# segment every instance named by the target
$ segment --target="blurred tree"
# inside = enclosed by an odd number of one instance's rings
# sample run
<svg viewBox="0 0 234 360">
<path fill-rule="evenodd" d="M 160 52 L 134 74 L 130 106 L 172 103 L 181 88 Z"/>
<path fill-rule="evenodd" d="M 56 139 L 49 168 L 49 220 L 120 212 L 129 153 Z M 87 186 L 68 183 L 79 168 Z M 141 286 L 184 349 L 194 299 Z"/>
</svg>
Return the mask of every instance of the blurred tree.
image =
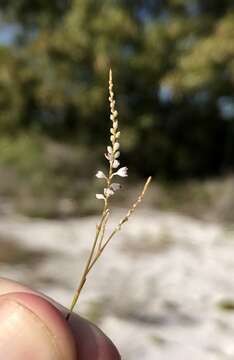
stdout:
<svg viewBox="0 0 234 360">
<path fill-rule="evenodd" d="M 0 53 L 0 131 L 15 133 L 23 128 L 36 129 L 56 138 L 83 143 L 94 149 L 102 142 L 108 119 L 107 86 L 107 75 L 109 66 L 113 66 L 123 133 L 122 142 L 125 159 L 131 158 L 131 164 L 140 175 L 151 173 L 164 177 L 204 176 L 218 173 L 234 166 L 234 110 L 232 106 L 234 99 L 233 89 L 234 81 L 234 8 L 232 0 L 217 1 L 203 0 L 98 0 L 59 0 L 55 1 L 3 0 L 0 4 L 0 9 L 5 15 L 5 22 L 21 25 L 15 41 L 7 46 L 2 46 Z M 229 112 L 225 111 L 229 101 Z"/>
<path fill-rule="evenodd" d="M 9 21 L 14 21 L 21 22 L 24 27 L 34 27 L 42 25 L 47 26 L 58 21 L 61 16 L 68 11 L 70 6 L 71 6 L 72 0 L 55 0 L 51 1 L 45 0 L 34 0 L 33 2 L 28 0 L 1 0 L 0 6 L 5 17 Z"/>
</svg>

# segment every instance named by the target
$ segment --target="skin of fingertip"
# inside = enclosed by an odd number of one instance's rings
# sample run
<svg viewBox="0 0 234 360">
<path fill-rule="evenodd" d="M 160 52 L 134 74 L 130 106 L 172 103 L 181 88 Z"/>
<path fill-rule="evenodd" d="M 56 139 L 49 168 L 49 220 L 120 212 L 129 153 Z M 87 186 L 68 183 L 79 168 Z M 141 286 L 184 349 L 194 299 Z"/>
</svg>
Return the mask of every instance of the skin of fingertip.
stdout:
<svg viewBox="0 0 234 360">
<path fill-rule="evenodd" d="M 55 307 L 47 301 L 39 296 L 31 293 L 14 292 L 3 295 L 0 296 L 0 303 L 7 300 L 11 301 L 15 301 L 34 313 L 47 327 L 53 335 L 55 339 L 58 348 L 63 356 L 64 360 L 76 360 L 78 359 L 75 342 L 72 332 L 66 321 L 60 311 Z"/>
<path fill-rule="evenodd" d="M 75 340 L 78 359 L 103 360 L 120 360 L 121 358 L 118 351 L 115 346 L 109 338 L 98 328 L 87 320 L 74 313 L 73 313 L 69 321 L 69 326 L 71 329 Z M 17 292 L 37 295 L 44 298 L 47 302 L 51 303 L 62 313 L 65 319 L 68 310 L 61 305 L 57 303 L 53 300 L 47 297 L 43 294 L 38 293 L 27 287 L 17 282 L 12 281 L 4 278 L 0 278 L 0 295 L 4 295 L 8 293 Z"/>
</svg>

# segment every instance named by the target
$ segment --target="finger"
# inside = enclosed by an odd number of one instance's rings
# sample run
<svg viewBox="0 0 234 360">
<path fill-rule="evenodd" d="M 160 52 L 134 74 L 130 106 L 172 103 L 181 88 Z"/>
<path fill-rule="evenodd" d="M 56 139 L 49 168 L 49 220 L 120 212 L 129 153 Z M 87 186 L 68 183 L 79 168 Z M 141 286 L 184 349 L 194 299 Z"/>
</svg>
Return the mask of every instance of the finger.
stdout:
<svg viewBox="0 0 234 360">
<path fill-rule="evenodd" d="M 77 315 L 73 313 L 69 320 L 69 324 L 72 330 L 73 334 L 75 340 L 78 359 L 107 360 L 119 360 L 120 356 L 116 348 L 106 335 L 99 329 L 91 323 Z M 16 282 L 10 281 L 6 279 L 0 279 L 0 295 L 7 294 L 5 293 L 20 292 L 33 294 L 37 294 L 37 293 L 23 285 Z M 65 317 L 68 310 L 59 304 L 41 294 L 39 295 L 42 296 L 58 308 Z"/>
<path fill-rule="evenodd" d="M 36 293 L 36 292 L 29 288 L 15 281 L 4 278 L 0 278 L 0 295 L 4 295 L 8 293 L 15 292 L 28 292 L 37 294 Z"/>
<path fill-rule="evenodd" d="M 54 306 L 44 299 L 37 295 L 28 293 L 13 292 L 0 296 L 0 359 L 17 360 L 25 359 L 44 360 L 77 360 L 74 338 L 64 318 L 61 314 Z"/>
<path fill-rule="evenodd" d="M 69 322 L 72 329 L 77 347 L 78 354 L 81 359 L 104 360 L 120 360 L 120 356 L 118 351 L 115 346 L 111 341 L 101 330 L 91 323 L 84 319 L 73 313 L 69 318 Z"/>
</svg>

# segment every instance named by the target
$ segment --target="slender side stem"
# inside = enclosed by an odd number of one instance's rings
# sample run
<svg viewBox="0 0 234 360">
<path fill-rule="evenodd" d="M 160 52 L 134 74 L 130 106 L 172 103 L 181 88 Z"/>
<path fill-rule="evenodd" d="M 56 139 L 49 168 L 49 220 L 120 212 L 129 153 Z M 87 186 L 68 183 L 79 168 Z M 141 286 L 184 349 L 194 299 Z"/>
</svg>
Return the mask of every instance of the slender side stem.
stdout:
<svg viewBox="0 0 234 360">
<path fill-rule="evenodd" d="M 142 191 L 136 201 L 128 211 L 126 215 L 119 223 L 114 229 L 109 236 L 105 242 L 99 250 L 98 248 L 98 251 L 94 258 L 92 260 L 89 265 L 88 271 L 90 271 L 108 244 L 115 235 L 116 233 L 120 231 L 124 223 L 126 223 L 139 204 L 140 204 L 145 194 L 152 179 L 152 177 L 149 177 L 146 182 L 144 186 Z"/>
</svg>

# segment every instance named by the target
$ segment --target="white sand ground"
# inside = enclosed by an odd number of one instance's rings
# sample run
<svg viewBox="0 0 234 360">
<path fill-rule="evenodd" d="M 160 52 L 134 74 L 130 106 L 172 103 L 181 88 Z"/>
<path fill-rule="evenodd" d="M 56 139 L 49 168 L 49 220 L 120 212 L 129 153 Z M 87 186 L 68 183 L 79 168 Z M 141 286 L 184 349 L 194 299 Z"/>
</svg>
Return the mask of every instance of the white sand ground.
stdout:
<svg viewBox="0 0 234 360">
<path fill-rule="evenodd" d="M 94 320 L 109 335 L 119 348 L 125 360 L 224 360 L 234 359 L 234 311 L 222 310 L 222 302 L 229 302 L 234 307 L 234 228 L 211 223 L 207 223 L 172 213 L 163 213 L 150 210 L 139 210 L 125 227 L 123 232 L 114 239 L 90 276 L 79 303 L 79 312 Z M 0 220 L 0 235 L 9 241 L 16 241 L 28 249 L 48 251 L 48 256 L 32 263 L 13 265 L 0 264 L 0 274 L 33 286 L 65 305 L 69 305 L 73 291 L 78 281 L 84 260 L 91 242 L 97 218 L 93 217 L 60 221 L 29 220 L 24 218 L 2 218 Z M 113 224 L 120 218 L 122 212 L 118 211 L 113 215 Z"/>
</svg>

